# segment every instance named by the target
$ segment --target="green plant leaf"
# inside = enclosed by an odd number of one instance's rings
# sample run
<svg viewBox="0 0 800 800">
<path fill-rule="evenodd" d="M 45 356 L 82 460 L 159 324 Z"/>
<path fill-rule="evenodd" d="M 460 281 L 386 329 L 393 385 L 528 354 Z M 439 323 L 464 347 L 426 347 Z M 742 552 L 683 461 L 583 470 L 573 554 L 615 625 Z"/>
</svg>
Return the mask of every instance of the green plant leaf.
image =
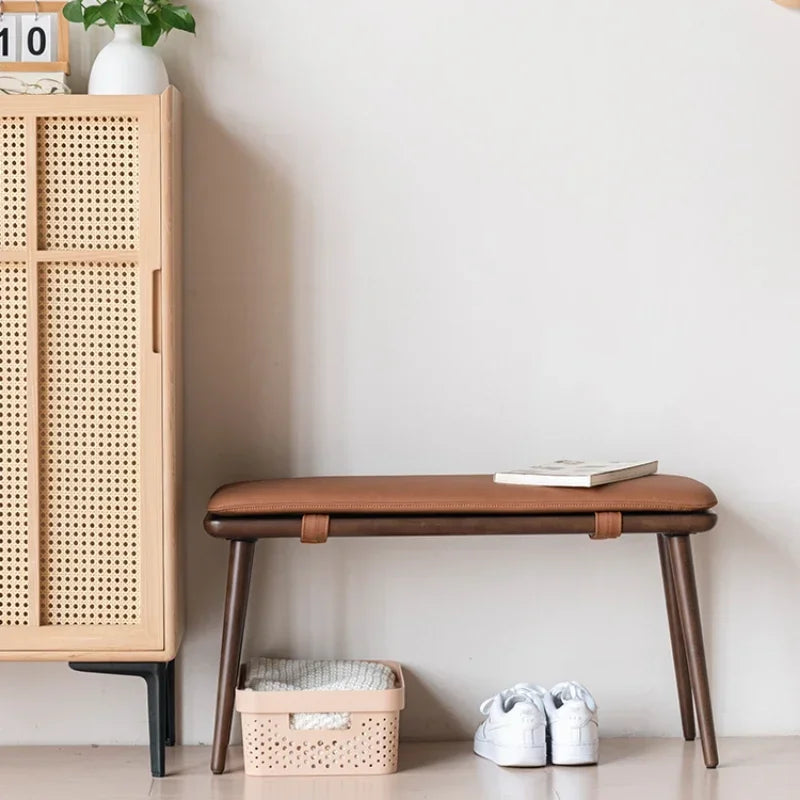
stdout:
<svg viewBox="0 0 800 800">
<path fill-rule="evenodd" d="M 195 21 L 192 15 L 185 6 L 173 6 L 165 5 L 160 11 L 160 15 L 162 22 L 172 28 L 184 31 L 191 33 L 195 33 Z"/>
<path fill-rule="evenodd" d="M 92 25 L 98 23 L 102 18 L 101 6 L 90 6 L 85 9 L 84 14 L 83 21 L 85 29 L 87 29 Z"/>
<path fill-rule="evenodd" d="M 161 35 L 162 29 L 160 21 L 155 13 L 154 15 L 149 15 L 149 25 L 143 25 L 141 35 L 143 45 L 153 47 L 157 42 Z"/>
<path fill-rule="evenodd" d="M 71 22 L 79 23 L 83 21 L 83 9 L 81 4 L 81 0 L 72 0 L 66 4 L 63 9 L 63 14 L 66 19 Z"/>
<path fill-rule="evenodd" d="M 108 25 L 112 30 L 120 19 L 120 8 L 118 3 L 113 0 L 108 0 L 99 6 L 100 14 L 102 18 Z"/>
<path fill-rule="evenodd" d="M 144 26 L 150 25 L 150 18 L 145 12 L 142 7 L 138 7 L 132 3 L 126 2 L 122 5 L 121 14 L 121 20 L 123 17 L 125 21 L 131 24 L 138 24 Z"/>
</svg>

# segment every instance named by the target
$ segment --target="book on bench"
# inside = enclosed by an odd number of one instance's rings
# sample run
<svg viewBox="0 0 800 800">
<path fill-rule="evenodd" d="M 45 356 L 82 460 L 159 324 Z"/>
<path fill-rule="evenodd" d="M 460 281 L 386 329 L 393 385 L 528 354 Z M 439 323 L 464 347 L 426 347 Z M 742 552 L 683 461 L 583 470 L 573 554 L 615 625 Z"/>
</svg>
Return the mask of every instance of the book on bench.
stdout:
<svg viewBox="0 0 800 800">
<path fill-rule="evenodd" d="M 558 460 L 550 463 L 532 466 L 527 468 L 496 473 L 493 480 L 497 483 L 538 486 L 551 486 L 585 488 L 642 477 L 656 472 L 658 468 L 658 461 L 628 462 L 615 461 L 607 462 L 589 462 L 573 460 Z"/>
</svg>

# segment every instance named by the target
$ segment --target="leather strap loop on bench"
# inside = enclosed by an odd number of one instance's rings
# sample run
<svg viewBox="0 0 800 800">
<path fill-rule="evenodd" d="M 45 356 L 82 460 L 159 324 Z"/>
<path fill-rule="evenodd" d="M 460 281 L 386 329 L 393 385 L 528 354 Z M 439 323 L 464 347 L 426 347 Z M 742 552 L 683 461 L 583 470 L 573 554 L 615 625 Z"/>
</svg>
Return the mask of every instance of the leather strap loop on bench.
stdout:
<svg viewBox="0 0 800 800">
<path fill-rule="evenodd" d="M 595 530 L 593 534 L 589 534 L 591 539 L 607 539 L 618 538 L 622 532 L 622 512 L 609 512 L 595 512 Z"/>
<path fill-rule="evenodd" d="M 307 514 L 303 516 L 301 526 L 301 542 L 313 544 L 325 543 L 328 537 L 330 516 L 323 514 Z"/>
</svg>

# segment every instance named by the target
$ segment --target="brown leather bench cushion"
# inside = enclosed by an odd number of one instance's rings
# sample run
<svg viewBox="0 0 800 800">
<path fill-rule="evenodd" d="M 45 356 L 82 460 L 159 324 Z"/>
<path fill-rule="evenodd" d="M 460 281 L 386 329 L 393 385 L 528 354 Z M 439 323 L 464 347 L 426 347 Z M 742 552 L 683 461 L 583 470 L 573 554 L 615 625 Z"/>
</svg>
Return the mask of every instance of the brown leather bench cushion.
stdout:
<svg viewBox="0 0 800 800">
<path fill-rule="evenodd" d="M 380 516 L 384 514 L 571 514 L 609 511 L 648 512 L 703 512 L 715 506 L 718 500 L 707 486 L 690 478 L 667 475 L 654 475 L 588 489 L 520 486 L 496 484 L 490 475 L 439 475 L 421 476 L 325 477 L 280 479 L 234 483 L 219 488 L 208 501 L 209 514 L 221 516 L 279 516 L 313 514 Z"/>
</svg>

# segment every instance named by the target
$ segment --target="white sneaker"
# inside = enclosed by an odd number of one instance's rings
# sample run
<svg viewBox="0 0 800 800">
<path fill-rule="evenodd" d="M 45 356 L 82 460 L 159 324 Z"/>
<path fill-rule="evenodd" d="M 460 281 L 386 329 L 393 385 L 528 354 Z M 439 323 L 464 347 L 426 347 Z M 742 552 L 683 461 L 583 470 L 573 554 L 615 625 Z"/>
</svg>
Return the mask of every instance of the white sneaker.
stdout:
<svg viewBox="0 0 800 800">
<path fill-rule="evenodd" d="M 501 766 L 538 767 L 546 765 L 546 714 L 544 704 L 545 689 L 539 686 L 520 683 L 486 700 L 480 705 L 480 711 L 488 717 L 478 728 L 474 737 L 474 752 Z"/>
<path fill-rule="evenodd" d="M 570 681 L 557 684 L 544 697 L 550 741 L 551 762 L 555 765 L 573 765 L 596 764 L 598 760 L 599 744 L 597 705 L 591 693 L 579 683 Z"/>
</svg>

